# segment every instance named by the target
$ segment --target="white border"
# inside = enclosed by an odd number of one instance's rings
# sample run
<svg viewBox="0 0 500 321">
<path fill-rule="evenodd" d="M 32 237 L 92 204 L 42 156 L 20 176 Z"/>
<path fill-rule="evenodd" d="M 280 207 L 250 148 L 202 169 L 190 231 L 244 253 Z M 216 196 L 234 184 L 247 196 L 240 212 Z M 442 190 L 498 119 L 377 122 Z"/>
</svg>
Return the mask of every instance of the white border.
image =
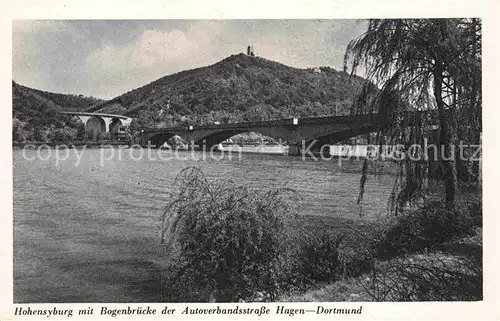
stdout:
<svg viewBox="0 0 500 321">
<path fill-rule="evenodd" d="M 498 274 L 500 251 L 499 233 L 496 229 L 500 226 L 497 184 L 500 180 L 498 168 L 500 162 L 498 149 L 500 136 L 496 130 L 500 123 L 496 106 L 498 87 L 497 83 L 500 76 L 499 63 L 499 34 L 500 2 L 495 0 L 466 0 L 438 1 L 433 0 L 405 1 L 282 1 L 257 0 L 251 1 L 180 1 L 120 1 L 88 0 L 79 2 L 56 0 L 49 1 L 17 0 L 10 3 L 2 2 L 1 15 L 1 96 L 0 120 L 1 136 L 0 145 L 2 149 L 0 163 L 2 167 L 0 178 L 0 197 L 2 208 L 0 219 L 2 224 L 0 273 L 2 281 L 0 299 L 0 320 L 28 319 L 32 320 L 47 319 L 46 317 L 15 317 L 13 301 L 12 234 L 12 180 L 11 113 L 12 45 L 12 19 L 157 19 L 180 18 L 206 19 L 211 18 L 346 18 L 481 17 L 483 21 L 483 93 L 484 109 L 483 126 L 484 218 L 484 301 L 465 303 L 364 303 L 362 316 L 320 315 L 294 315 L 293 320 L 309 319 L 315 317 L 327 319 L 349 319 L 438 320 L 448 319 L 465 320 L 500 320 L 499 295 L 500 283 Z M 154 318 L 171 319 L 234 319 L 231 315 L 195 316 L 160 316 Z M 105 304 L 58 304 L 60 308 L 85 308 L 91 305 L 97 310 Z M 316 303 L 289 303 L 286 307 L 297 307 L 316 308 Z M 131 306 L 153 306 L 160 311 L 166 304 L 130 304 Z M 55 304 L 32 304 L 32 308 L 41 307 L 50 308 Z M 265 319 L 282 319 L 290 317 L 272 314 Z M 153 318 L 132 316 L 118 318 L 135 320 Z M 182 309 L 188 304 L 168 304 L 168 306 Z M 189 306 L 215 307 L 213 304 L 190 304 Z M 110 307 L 125 307 L 129 304 L 106 304 Z M 324 306 L 337 307 L 344 304 L 325 303 Z M 348 303 L 348 307 L 359 307 L 359 303 Z M 247 305 L 261 307 L 261 302 Z M 242 319 L 255 318 L 250 316 L 237 316 Z M 267 304 L 272 309 L 279 304 Z M 83 319 L 76 315 L 71 319 Z M 91 318 L 100 318 L 97 314 Z M 110 316 L 102 316 L 104 320 Z"/>
</svg>

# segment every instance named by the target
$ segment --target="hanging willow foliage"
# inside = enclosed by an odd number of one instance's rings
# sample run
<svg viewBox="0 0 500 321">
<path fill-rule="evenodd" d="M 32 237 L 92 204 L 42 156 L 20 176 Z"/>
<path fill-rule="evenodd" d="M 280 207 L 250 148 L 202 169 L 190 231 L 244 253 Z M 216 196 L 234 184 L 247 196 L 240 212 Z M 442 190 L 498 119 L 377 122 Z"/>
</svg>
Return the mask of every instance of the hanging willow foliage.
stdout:
<svg viewBox="0 0 500 321">
<path fill-rule="evenodd" d="M 481 94 L 481 24 L 480 19 L 388 19 L 384 20 L 369 20 L 366 33 L 349 43 L 344 59 L 344 68 L 354 74 L 361 68 L 365 70 L 368 80 L 352 107 L 352 114 L 375 113 L 379 115 L 377 132 L 374 136 L 376 144 L 402 145 L 406 156 L 400 166 L 400 172 L 390 199 L 392 213 L 397 214 L 405 205 L 426 195 L 428 174 L 436 164 L 440 166 L 440 175 L 444 180 L 445 200 L 449 206 L 454 206 L 457 181 L 477 179 L 478 163 L 464 161 L 457 156 L 450 159 L 442 158 L 434 160 L 421 157 L 417 160 L 408 159 L 412 152 L 423 154 L 423 150 L 416 152 L 409 147 L 414 144 L 424 145 L 425 141 L 439 145 L 439 155 L 450 155 L 454 146 L 458 146 L 461 141 L 465 144 L 480 144 L 482 107 Z M 359 202 L 362 201 L 368 166 L 363 166 Z"/>
</svg>

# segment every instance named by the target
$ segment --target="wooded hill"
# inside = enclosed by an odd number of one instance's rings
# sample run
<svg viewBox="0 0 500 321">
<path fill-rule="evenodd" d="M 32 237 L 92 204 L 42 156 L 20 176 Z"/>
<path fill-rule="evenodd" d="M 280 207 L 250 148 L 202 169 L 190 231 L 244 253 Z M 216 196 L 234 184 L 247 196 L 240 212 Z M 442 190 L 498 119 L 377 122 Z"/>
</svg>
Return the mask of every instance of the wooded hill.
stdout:
<svg viewBox="0 0 500 321">
<path fill-rule="evenodd" d="M 325 116 L 348 113 L 352 102 L 365 79 L 326 67 L 306 69 L 298 69 L 259 57 L 237 54 L 229 57 L 213 65 L 181 72 L 161 78 L 149 84 L 87 109 L 94 112 L 118 113 L 138 118 L 135 125 L 139 127 L 170 126 L 188 121 L 194 124 L 199 124 L 265 120 L 286 118 L 295 116 L 303 117 Z"/>
</svg>

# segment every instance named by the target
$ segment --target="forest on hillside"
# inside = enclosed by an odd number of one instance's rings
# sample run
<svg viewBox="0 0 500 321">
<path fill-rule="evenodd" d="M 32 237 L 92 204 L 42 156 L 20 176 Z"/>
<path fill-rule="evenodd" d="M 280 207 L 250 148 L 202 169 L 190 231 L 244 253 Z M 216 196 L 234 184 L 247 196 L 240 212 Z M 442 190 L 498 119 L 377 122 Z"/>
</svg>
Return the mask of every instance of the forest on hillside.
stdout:
<svg viewBox="0 0 500 321">
<path fill-rule="evenodd" d="M 359 77 L 327 67 L 304 69 L 298 69 L 259 57 L 238 54 L 229 57 L 213 65 L 186 71 L 164 77 L 140 88 L 131 91 L 89 109 L 94 111 L 123 114 L 137 118 L 131 126 L 136 129 L 166 126 L 173 126 L 188 122 L 194 124 L 226 123 L 235 122 L 267 120 L 295 117 L 310 117 L 348 114 L 358 92 L 366 81 Z M 375 91 L 375 85 L 365 87 Z"/>
<path fill-rule="evenodd" d="M 83 110 L 87 106 L 102 100 L 91 97 L 85 97 L 81 95 L 70 95 L 46 92 L 34 89 L 20 85 L 13 81 L 12 86 L 12 136 L 13 142 L 36 141 L 71 141 L 86 139 L 83 124 L 77 118 L 59 114 L 59 110 Z"/>
</svg>

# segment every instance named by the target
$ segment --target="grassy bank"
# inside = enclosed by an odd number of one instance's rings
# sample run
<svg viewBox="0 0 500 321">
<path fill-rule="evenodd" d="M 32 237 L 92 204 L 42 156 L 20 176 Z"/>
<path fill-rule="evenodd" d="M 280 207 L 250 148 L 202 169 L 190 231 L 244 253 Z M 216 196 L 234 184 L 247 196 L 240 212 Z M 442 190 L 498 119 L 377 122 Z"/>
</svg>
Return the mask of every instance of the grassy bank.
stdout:
<svg viewBox="0 0 500 321">
<path fill-rule="evenodd" d="M 315 284 L 308 289 L 282 294 L 277 300 L 284 302 L 315 302 L 372 301 L 476 301 L 482 299 L 482 228 L 477 228 L 473 236 L 455 240 L 441 244 L 432 250 L 424 250 L 419 253 L 400 255 L 390 260 L 381 260 L 376 262 L 373 268 L 358 276 L 343 278 L 333 282 Z"/>
<path fill-rule="evenodd" d="M 293 191 L 286 189 L 258 192 L 230 182 L 209 182 L 199 170 L 185 169 L 178 179 L 179 190 L 163 217 L 163 239 L 170 254 L 163 280 L 163 300 L 170 302 L 306 301 L 403 301 L 480 300 L 482 296 L 482 254 L 481 233 L 482 211 L 481 204 L 476 197 L 465 199 L 451 209 L 436 201 L 429 201 L 398 216 L 370 221 L 343 220 L 337 217 L 303 216 L 298 213 Z"/>
</svg>

